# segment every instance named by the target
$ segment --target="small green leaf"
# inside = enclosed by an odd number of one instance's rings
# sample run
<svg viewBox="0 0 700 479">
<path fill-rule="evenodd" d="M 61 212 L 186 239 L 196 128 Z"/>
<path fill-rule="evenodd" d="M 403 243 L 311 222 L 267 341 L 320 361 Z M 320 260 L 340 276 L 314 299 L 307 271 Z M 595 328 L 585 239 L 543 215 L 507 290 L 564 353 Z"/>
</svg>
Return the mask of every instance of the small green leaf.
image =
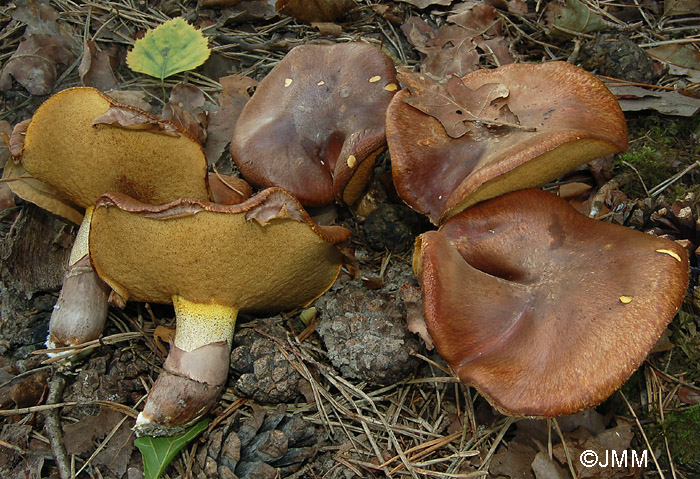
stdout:
<svg viewBox="0 0 700 479">
<path fill-rule="evenodd" d="M 170 437 L 152 437 L 146 436 L 135 439 L 134 444 L 141 451 L 144 468 L 145 479 L 157 479 L 181 449 L 198 436 L 208 427 L 209 419 L 203 419 L 180 434 Z"/>
<path fill-rule="evenodd" d="M 141 39 L 136 41 L 133 48 L 128 54 L 126 60 L 128 65 L 133 71 L 143 73 L 158 78 L 162 80 L 176 73 L 192 70 L 204 63 L 210 54 L 206 39 L 203 34 L 188 23 L 182 18 L 178 17 L 170 20 L 150 31 Z"/>
</svg>

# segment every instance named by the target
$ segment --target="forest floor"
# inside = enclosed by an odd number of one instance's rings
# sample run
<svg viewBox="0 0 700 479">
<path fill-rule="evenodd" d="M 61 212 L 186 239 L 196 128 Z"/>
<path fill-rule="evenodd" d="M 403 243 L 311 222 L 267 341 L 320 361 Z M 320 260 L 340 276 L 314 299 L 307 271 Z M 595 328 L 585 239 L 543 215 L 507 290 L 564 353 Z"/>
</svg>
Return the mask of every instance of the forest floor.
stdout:
<svg viewBox="0 0 700 479">
<path fill-rule="evenodd" d="M 477 391 L 460 383 L 435 351 L 428 350 L 420 337 L 407 332 L 404 321 L 418 309 L 411 263 L 414 236 L 434 227 L 399 202 L 392 188 L 388 152 L 379 156 L 365 206 L 338 206 L 322 213 L 354 231 L 351 241 L 360 270 L 357 278 L 345 273 L 311 310 L 268 318 L 240 317 L 229 380 L 204 433 L 185 447 L 166 469 L 162 477 L 319 478 L 388 477 L 439 478 L 700 478 L 700 294 L 696 250 L 700 245 L 700 50 L 700 5 L 692 1 L 605 0 L 567 3 L 513 0 L 460 1 L 440 0 L 350 1 L 351 8 L 335 21 L 309 24 L 275 12 L 273 1 L 245 1 L 219 8 L 175 0 L 50 1 L 42 6 L 33 0 L 17 0 L 0 7 L 0 131 L 8 136 L 13 126 L 29 117 L 50 94 L 79 85 L 96 86 L 125 101 L 160 115 L 173 88 L 184 81 L 202 91 L 203 105 L 192 115 L 211 118 L 194 127 L 206 132 L 205 151 L 212 167 L 224 174 L 237 174 L 227 147 L 235 119 L 256 86 L 291 48 L 308 43 L 363 41 L 381 48 L 397 63 L 440 78 L 511 62 L 569 61 L 601 77 L 620 100 L 629 128 L 629 152 L 598 160 L 545 186 L 588 214 L 594 200 L 600 207 L 597 218 L 679 241 L 691 254 L 691 278 L 685 302 L 652 353 L 620 390 L 594 409 L 554 420 L 511 418 L 499 414 Z M 157 376 L 167 351 L 162 340 L 174 326 L 172 307 L 131 303 L 123 310 L 111 308 L 104 336 L 69 367 L 46 360 L 44 340 L 76 227 L 0 190 L 1 291 L 0 356 L 0 476 L 4 478 L 58 478 L 62 469 L 80 478 L 140 478 L 144 470 L 131 428 L 144 397 Z M 205 33 L 213 54 L 199 69 L 160 81 L 129 70 L 125 54 L 145 31 L 180 15 Z M 627 451 L 628 461 L 586 468 L 579 458 L 588 449 L 604 461 L 608 451 Z M 0 167 L 11 161 L 8 149 L 0 145 Z M 67 455 L 57 458 L 50 445 L 63 444 Z"/>
</svg>

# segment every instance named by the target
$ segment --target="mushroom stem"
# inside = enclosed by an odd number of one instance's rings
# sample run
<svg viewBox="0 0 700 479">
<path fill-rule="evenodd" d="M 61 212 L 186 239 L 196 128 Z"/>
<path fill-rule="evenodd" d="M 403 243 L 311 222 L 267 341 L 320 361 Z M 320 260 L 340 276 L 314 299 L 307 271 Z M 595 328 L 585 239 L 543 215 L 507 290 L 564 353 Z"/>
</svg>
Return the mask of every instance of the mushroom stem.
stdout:
<svg viewBox="0 0 700 479">
<path fill-rule="evenodd" d="M 97 276 L 89 261 L 88 250 L 88 236 L 92 214 L 92 207 L 87 209 L 72 249 L 61 292 L 52 312 L 49 327 L 49 335 L 46 342 L 48 348 L 75 346 L 98 338 L 103 331 L 107 315 L 108 307 L 109 286 Z"/>
<path fill-rule="evenodd" d="M 170 436 L 181 432 L 207 412 L 214 404 L 225 384 L 228 374 L 231 347 L 238 309 L 214 304 L 204 304 L 191 302 L 176 295 L 173 299 L 177 324 L 176 333 L 168 356 L 163 366 L 163 371 L 150 391 L 143 410 L 139 415 L 134 429 L 138 435 Z"/>
</svg>

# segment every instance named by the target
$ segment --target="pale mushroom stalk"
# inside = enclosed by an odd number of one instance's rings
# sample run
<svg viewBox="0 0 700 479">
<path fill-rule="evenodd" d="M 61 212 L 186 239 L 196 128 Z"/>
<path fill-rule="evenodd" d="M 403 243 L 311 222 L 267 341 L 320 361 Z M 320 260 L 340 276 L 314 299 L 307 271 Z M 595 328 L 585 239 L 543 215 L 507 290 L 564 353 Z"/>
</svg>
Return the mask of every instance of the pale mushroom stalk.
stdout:
<svg viewBox="0 0 700 479">
<path fill-rule="evenodd" d="M 75 223 L 81 223 L 79 208 L 86 209 L 71 255 L 63 287 L 50 321 L 47 347 L 71 347 L 100 337 L 106 320 L 109 289 L 92 270 L 88 253 L 88 233 L 91 226 L 92 205 L 105 192 L 124 192 L 139 200 L 155 204 L 166 203 L 180 197 L 209 199 L 206 160 L 200 143 L 175 124 L 158 118 L 136 108 L 120 104 L 94 88 L 71 88 L 53 95 L 37 109 L 31 119 L 15 126 L 11 139 L 14 170 L 32 178 L 9 183 L 11 189 L 22 198 Z M 240 201 L 225 189 L 222 194 L 230 202 Z M 240 197 L 246 197 L 246 191 L 241 191 Z"/>
<path fill-rule="evenodd" d="M 89 261 L 88 250 L 88 236 L 92 214 L 92 207 L 87 209 L 72 249 L 60 294 L 52 313 L 49 326 L 49 335 L 46 342 L 47 347 L 51 349 L 60 347 L 75 346 L 98 338 L 102 333 L 106 321 L 108 306 L 109 286 L 97 276 Z"/>
<path fill-rule="evenodd" d="M 180 431 L 201 417 L 209 408 L 224 386 L 228 373 L 230 355 L 238 308 L 212 304 L 193 303 L 177 295 L 173 297 L 176 320 L 176 333 L 161 374 L 151 390 L 149 400 L 142 411 L 138 416 L 135 427 L 140 435 L 171 435 Z M 178 418 L 188 418 L 187 422 L 175 428 L 169 425 L 178 422 Z"/>
<path fill-rule="evenodd" d="M 226 381 L 235 321 L 239 310 L 251 313 L 267 313 L 292 310 L 308 305 L 331 286 L 340 272 L 344 256 L 335 244 L 347 241 L 350 231 L 338 226 L 320 226 L 314 223 L 295 198 L 281 188 L 270 188 L 239 204 L 225 205 L 185 198 L 159 206 L 148 205 L 116 193 L 104 194 L 96 204 L 89 237 L 91 261 L 98 274 L 115 291 L 109 301 L 123 306 L 127 300 L 174 304 L 176 319 L 176 334 L 161 373 L 150 392 L 136 425 L 138 435 L 170 435 L 178 433 L 198 419 L 213 406 Z"/>
</svg>

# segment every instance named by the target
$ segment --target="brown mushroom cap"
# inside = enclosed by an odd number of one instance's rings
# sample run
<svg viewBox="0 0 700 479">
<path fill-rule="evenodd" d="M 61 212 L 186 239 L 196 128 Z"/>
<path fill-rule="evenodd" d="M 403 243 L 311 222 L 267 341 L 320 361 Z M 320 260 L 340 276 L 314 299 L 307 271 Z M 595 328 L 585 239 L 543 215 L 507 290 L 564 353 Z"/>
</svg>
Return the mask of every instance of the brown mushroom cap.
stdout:
<svg viewBox="0 0 700 479">
<path fill-rule="evenodd" d="M 520 121 L 522 129 L 482 127 L 457 139 L 449 137 L 438 120 L 409 105 L 403 100 L 411 94 L 404 89 L 394 97 L 387 111 L 387 140 L 391 156 L 393 179 L 398 193 L 410 207 L 426 215 L 436 224 L 479 202 L 513 190 L 541 185 L 586 162 L 627 148 L 627 131 L 624 117 L 616 99 L 598 79 L 589 73 L 564 61 L 539 64 L 511 64 L 492 70 L 478 70 L 463 77 L 462 81 L 471 91 L 491 82 L 508 87 L 507 105 Z"/>
<path fill-rule="evenodd" d="M 438 230 L 423 234 L 417 241 L 413 267 L 422 285 L 425 322 L 438 350 L 464 383 L 475 386 L 496 408 L 508 415 L 548 417 L 570 414 L 598 404 L 616 390 L 644 360 L 682 303 L 688 280 L 688 259 L 686 250 L 674 242 L 582 216 L 557 196 L 538 190 L 521 190 L 484 202 L 453 217 Z"/>
<path fill-rule="evenodd" d="M 20 159 L 22 166 L 36 179 L 54 188 L 74 203 L 84 207 L 90 206 L 105 192 L 118 191 L 143 201 L 155 204 L 165 203 L 181 197 L 208 198 L 206 179 L 207 164 L 200 144 L 186 132 L 172 123 L 162 120 L 136 108 L 119 104 L 106 95 L 93 88 L 71 88 L 53 95 L 37 109 L 27 128 Z M 96 120 L 116 108 L 127 115 L 134 114 L 145 121 L 162 126 L 165 130 L 144 129 L 148 124 L 133 124 L 128 127 L 121 127 L 108 124 L 93 124 Z"/>
<path fill-rule="evenodd" d="M 385 147 L 384 113 L 398 86 L 392 61 L 377 48 L 359 42 L 333 45 L 305 45 L 294 48 L 275 67 L 260 84 L 238 119 L 231 144 L 231 153 L 243 176 L 257 187 L 279 186 L 289 191 L 307 206 L 321 206 L 335 201 L 352 203 L 357 200 L 372 174 L 375 156 Z"/>
<path fill-rule="evenodd" d="M 289 310 L 309 303 L 329 288 L 339 273 L 343 257 L 334 244 L 348 238 L 350 231 L 340 227 L 322 227 L 315 224 L 294 198 L 280 188 L 273 188 L 264 191 L 244 202 L 236 205 L 220 205 L 194 199 L 181 199 L 166 205 L 150 206 L 119 194 L 104 194 L 96 204 L 90 232 L 90 255 L 96 271 L 124 300 L 170 303 L 175 294 L 193 303 L 222 305 L 242 310 L 256 312 Z"/>
</svg>

